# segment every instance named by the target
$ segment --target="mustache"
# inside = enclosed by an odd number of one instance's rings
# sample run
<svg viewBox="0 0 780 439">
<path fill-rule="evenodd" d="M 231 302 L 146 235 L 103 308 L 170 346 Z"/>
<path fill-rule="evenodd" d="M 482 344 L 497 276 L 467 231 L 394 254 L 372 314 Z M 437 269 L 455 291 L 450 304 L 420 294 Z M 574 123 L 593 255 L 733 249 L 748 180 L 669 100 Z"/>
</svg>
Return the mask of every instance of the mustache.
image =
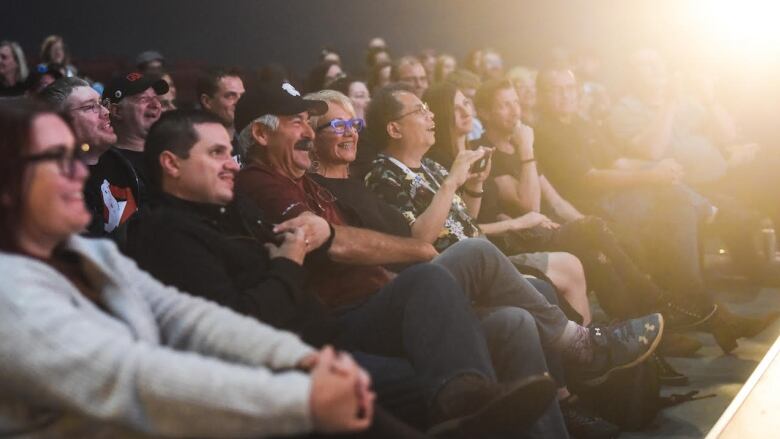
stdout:
<svg viewBox="0 0 780 439">
<path fill-rule="evenodd" d="M 304 151 L 312 151 L 313 149 L 313 141 L 309 139 L 303 139 L 294 144 L 294 148 L 295 150 Z"/>
</svg>

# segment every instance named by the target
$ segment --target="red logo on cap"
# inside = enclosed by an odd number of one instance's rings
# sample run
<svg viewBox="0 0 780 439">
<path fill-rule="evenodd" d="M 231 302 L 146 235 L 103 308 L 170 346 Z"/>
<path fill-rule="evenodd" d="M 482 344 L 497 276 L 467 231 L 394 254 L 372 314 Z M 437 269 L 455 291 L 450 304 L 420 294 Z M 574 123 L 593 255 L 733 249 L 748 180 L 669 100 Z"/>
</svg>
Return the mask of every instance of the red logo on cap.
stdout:
<svg viewBox="0 0 780 439">
<path fill-rule="evenodd" d="M 142 78 L 143 76 L 142 74 L 135 72 L 134 72 L 127 75 L 126 78 L 128 81 L 133 82 L 137 80 Z"/>
</svg>

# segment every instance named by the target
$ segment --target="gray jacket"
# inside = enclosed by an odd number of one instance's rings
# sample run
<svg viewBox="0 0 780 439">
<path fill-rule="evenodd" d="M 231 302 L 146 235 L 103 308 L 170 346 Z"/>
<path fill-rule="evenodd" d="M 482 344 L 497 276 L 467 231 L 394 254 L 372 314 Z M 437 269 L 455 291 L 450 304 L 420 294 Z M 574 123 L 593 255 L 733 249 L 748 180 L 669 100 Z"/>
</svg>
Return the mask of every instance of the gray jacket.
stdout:
<svg viewBox="0 0 780 439">
<path fill-rule="evenodd" d="M 60 438 L 211 437 L 249 437 L 310 432 L 312 425 L 309 409 L 310 378 L 304 373 L 287 370 L 313 350 L 294 336 L 161 284 L 121 254 L 111 242 L 73 236 L 65 246 L 83 256 L 86 275 L 99 286 L 108 314 L 97 307 L 60 273 L 44 263 L 28 257 L 0 252 L 0 437 Z"/>
</svg>

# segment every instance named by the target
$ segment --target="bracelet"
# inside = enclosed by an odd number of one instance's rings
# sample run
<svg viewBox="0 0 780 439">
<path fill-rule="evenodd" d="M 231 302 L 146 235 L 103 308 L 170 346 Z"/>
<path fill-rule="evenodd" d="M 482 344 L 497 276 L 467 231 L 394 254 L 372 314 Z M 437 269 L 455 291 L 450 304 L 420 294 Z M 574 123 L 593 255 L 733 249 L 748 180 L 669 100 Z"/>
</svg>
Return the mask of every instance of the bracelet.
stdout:
<svg viewBox="0 0 780 439">
<path fill-rule="evenodd" d="M 477 191 L 472 191 L 466 188 L 464 188 L 463 191 L 465 194 L 471 197 L 475 198 L 479 198 L 483 197 L 484 193 L 484 189 L 483 191 L 475 192 Z"/>
<path fill-rule="evenodd" d="M 529 158 L 531 159 L 522 160 L 520 161 L 520 165 L 524 165 L 533 162 L 537 161 L 536 160 L 535 158 Z"/>
</svg>

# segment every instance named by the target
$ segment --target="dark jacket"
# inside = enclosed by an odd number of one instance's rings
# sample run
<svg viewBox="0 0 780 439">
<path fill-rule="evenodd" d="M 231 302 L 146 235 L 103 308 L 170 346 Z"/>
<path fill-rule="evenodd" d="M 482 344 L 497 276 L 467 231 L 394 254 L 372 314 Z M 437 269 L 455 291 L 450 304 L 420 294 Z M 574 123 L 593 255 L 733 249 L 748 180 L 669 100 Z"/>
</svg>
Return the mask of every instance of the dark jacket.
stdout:
<svg viewBox="0 0 780 439">
<path fill-rule="evenodd" d="M 274 238 L 257 222 L 262 220 L 259 212 L 244 203 L 234 203 L 226 207 L 191 202 L 162 194 L 151 209 L 144 210 L 129 227 L 127 252 L 139 265 L 164 283 L 173 285 L 186 292 L 209 299 L 243 314 L 251 316 L 276 327 L 298 333 L 309 343 L 319 345 L 331 341 L 336 334 L 335 327 L 317 299 L 306 290 L 307 273 L 303 267 L 286 258 L 270 259 L 263 244 Z"/>
</svg>

